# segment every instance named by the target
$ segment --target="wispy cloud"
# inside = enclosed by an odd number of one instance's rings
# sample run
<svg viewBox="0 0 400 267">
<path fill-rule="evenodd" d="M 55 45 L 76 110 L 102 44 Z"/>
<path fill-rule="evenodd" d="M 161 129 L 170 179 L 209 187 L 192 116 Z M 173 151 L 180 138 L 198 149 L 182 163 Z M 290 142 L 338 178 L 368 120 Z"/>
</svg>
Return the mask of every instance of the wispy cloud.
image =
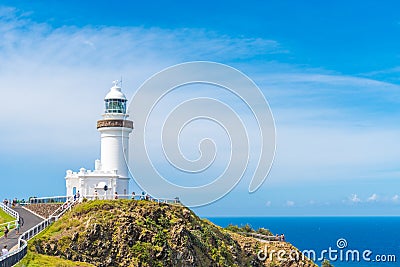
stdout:
<svg viewBox="0 0 400 267">
<path fill-rule="evenodd" d="M 397 120 L 400 114 L 400 86 L 377 78 L 379 74 L 351 76 L 332 71 L 267 60 L 267 55 L 279 53 L 284 56 L 289 52 L 279 41 L 259 38 L 239 38 L 199 29 L 171 29 L 136 27 L 96 27 L 88 26 L 80 28 L 69 26 L 54 28 L 49 25 L 32 21 L 28 14 L 23 14 L 12 8 L 1 8 L 0 13 L 0 70 L 0 79 L 2 83 L 2 99 L 16 99 L 12 101 L 3 102 L 0 108 L 0 123 L 11 127 L 4 127 L 0 141 L 3 153 L 38 151 L 48 151 L 60 157 L 71 158 L 76 156 L 78 151 L 90 155 L 90 159 L 95 159 L 98 152 L 98 134 L 94 126 L 103 108 L 103 97 L 111 85 L 111 81 L 123 76 L 125 91 L 129 98 L 140 84 L 151 75 L 172 64 L 193 60 L 210 60 L 236 64 L 258 83 L 271 105 L 277 125 L 278 142 L 277 159 L 273 171 L 274 179 L 291 185 L 294 180 L 311 181 L 322 184 L 327 176 L 340 182 L 344 179 L 358 179 L 366 175 L 378 175 L 385 171 L 385 177 L 395 175 L 386 171 L 397 166 L 400 155 L 400 145 L 398 141 L 400 130 Z M 369 202 L 399 202 L 398 194 L 392 197 L 373 194 L 368 198 Z M 346 202 L 356 203 L 365 202 L 354 193 Z M 295 197 L 296 203 L 289 199 L 284 205 L 298 207 L 301 202 Z M 272 199 L 264 204 L 268 207 L 279 202 Z M 256 56 L 260 56 L 265 60 L 248 63 Z M 372 193 L 357 192 L 365 197 Z"/>
<path fill-rule="evenodd" d="M 373 194 L 369 197 L 368 197 L 367 201 L 370 202 L 374 202 L 378 200 L 378 195 L 375 193 Z"/>
<path fill-rule="evenodd" d="M 291 207 L 295 206 L 295 202 L 290 200 L 287 200 L 286 202 L 286 206 Z"/>
<path fill-rule="evenodd" d="M 170 29 L 135 27 L 96 27 L 88 26 L 81 28 L 70 26 L 54 28 L 49 25 L 33 21 L 26 15 L 13 8 L 2 7 L 0 11 L 0 61 L 0 78 L 2 82 L 2 99 L 18 99 L 18 103 L 7 101 L 0 108 L 0 122 L 8 125 L 13 123 L 13 129 L 3 131 L 4 139 L 8 142 L 0 142 L 3 148 L 14 151 L 39 149 L 44 146 L 56 149 L 75 150 L 85 144 L 86 148 L 95 149 L 97 137 L 96 131 L 90 127 L 98 118 L 103 107 L 102 98 L 111 85 L 110 81 L 123 76 L 126 94 L 130 97 L 137 87 L 150 76 L 164 68 L 183 61 L 196 60 L 207 60 L 221 61 L 233 59 L 252 57 L 257 54 L 284 53 L 277 41 L 258 38 L 235 38 L 199 29 Z M 23 133 L 25 128 L 29 128 L 31 133 L 28 137 Z M 75 138 L 79 128 L 80 142 Z"/>
<path fill-rule="evenodd" d="M 351 201 L 349 202 L 356 203 L 360 203 L 361 201 L 361 200 L 358 196 L 357 194 L 352 194 L 349 199 Z"/>
</svg>

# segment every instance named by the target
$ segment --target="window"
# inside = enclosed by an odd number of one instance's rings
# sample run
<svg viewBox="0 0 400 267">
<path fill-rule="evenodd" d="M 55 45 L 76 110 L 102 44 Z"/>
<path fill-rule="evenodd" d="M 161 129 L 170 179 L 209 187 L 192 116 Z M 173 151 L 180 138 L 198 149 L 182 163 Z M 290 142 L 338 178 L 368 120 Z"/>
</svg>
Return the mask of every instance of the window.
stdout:
<svg viewBox="0 0 400 267">
<path fill-rule="evenodd" d="M 122 99 L 109 99 L 105 100 L 105 113 L 121 113 L 125 114 L 126 112 L 126 100 Z"/>
</svg>

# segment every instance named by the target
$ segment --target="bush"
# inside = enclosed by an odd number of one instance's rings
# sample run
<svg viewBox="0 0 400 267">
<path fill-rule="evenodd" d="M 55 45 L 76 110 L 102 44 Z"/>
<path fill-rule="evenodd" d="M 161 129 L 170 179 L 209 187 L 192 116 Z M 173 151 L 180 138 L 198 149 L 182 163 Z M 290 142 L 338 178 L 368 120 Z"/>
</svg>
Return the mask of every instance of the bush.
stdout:
<svg viewBox="0 0 400 267">
<path fill-rule="evenodd" d="M 330 260 L 324 259 L 324 261 L 322 263 L 321 267 L 334 267 L 334 265 L 333 265 L 328 261 Z"/>
</svg>

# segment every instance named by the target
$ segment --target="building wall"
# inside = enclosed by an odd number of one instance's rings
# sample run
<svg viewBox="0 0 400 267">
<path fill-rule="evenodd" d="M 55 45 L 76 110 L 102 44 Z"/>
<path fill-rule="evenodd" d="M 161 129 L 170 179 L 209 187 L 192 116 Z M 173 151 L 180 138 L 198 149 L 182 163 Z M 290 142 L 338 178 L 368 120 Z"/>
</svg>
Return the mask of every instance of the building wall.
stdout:
<svg viewBox="0 0 400 267">
<path fill-rule="evenodd" d="M 67 191 L 67 196 L 73 196 L 74 192 L 73 188 L 76 187 L 76 192 L 79 190 L 81 196 L 91 196 L 95 194 L 95 190 L 97 190 L 99 196 L 107 195 L 107 196 L 112 198 L 117 191 L 119 195 L 125 194 L 129 194 L 129 178 L 114 176 L 110 174 L 97 175 L 93 173 L 85 173 L 82 172 L 78 173 L 67 173 L 66 179 Z M 103 186 L 99 187 L 99 183 L 105 183 L 108 187 L 107 193 L 104 191 Z"/>
</svg>

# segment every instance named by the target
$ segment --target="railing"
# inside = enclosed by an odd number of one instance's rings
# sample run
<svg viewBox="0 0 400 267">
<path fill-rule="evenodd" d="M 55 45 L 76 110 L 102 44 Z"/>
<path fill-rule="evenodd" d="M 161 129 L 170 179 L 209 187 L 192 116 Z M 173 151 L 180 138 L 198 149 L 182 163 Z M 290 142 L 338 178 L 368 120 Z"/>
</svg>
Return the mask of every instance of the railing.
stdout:
<svg viewBox="0 0 400 267">
<path fill-rule="evenodd" d="M 13 217 L 17 219 L 19 218 L 19 214 L 15 211 L 7 206 L 0 202 L 0 208 L 2 209 L 7 213 Z"/>
<path fill-rule="evenodd" d="M 64 204 L 63 204 L 50 215 L 49 218 L 54 217 L 55 217 L 57 221 L 60 216 L 61 216 L 74 205 L 78 202 L 78 199 L 74 199 L 74 197 L 71 197 L 67 198 L 66 196 L 67 199 Z"/>
<path fill-rule="evenodd" d="M 51 203 L 58 203 L 63 202 L 65 203 L 73 201 L 78 200 L 82 201 L 83 199 L 92 200 L 100 199 L 101 200 L 127 199 L 138 200 L 146 200 L 154 202 L 170 204 L 177 204 L 182 205 L 178 197 L 173 199 L 161 198 L 153 198 L 147 195 L 115 195 L 111 193 L 92 195 L 86 195 L 78 197 L 72 196 L 60 196 L 50 197 L 30 198 L 29 202 L 30 204 Z"/>
<path fill-rule="evenodd" d="M 67 201 L 68 197 L 66 196 L 55 196 L 53 197 L 42 197 L 38 198 L 36 197 L 32 197 L 29 199 L 29 203 L 32 204 L 49 203 L 63 203 Z"/>
<path fill-rule="evenodd" d="M 27 241 L 29 240 L 41 232 L 54 222 L 58 220 L 66 211 L 70 210 L 72 206 L 76 205 L 76 201 L 66 201 L 67 206 L 63 210 L 59 211 L 57 215 L 52 215 L 47 219 L 43 221 L 21 234 L 18 240 L 19 249 L 11 252 L 4 256 L 0 257 L 0 267 L 11 267 L 22 259 L 27 253 Z"/>
<path fill-rule="evenodd" d="M 257 233 L 247 232 L 236 232 L 239 234 L 248 236 L 265 241 L 280 241 L 278 237 L 276 236 L 269 236 Z"/>
<path fill-rule="evenodd" d="M 4 228 L 4 226 L 7 226 L 9 229 L 16 226 L 19 220 L 19 214 L 15 211 L 10 208 L 2 203 L 0 203 L 0 208 L 5 212 L 11 216 L 15 218 L 15 220 L 8 222 L 0 224 L 0 229 Z"/>
<path fill-rule="evenodd" d="M 153 202 L 169 204 L 174 205 L 182 205 L 178 197 L 174 198 L 175 199 L 159 198 L 153 198 L 147 195 L 87 195 L 80 198 L 84 198 L 88 200 L 104 200 L 106 199 L 111 200 L 122 199 L 141 200 L 145 200 Z"/>
<path fill-rule="evenodd" d="M 18 250 L 12 251 L 5 256 L 0 257 L 0 267 L 10 267 L 14 265 L 20 261 L 27 253 L 27 241 L 23 240 L 21 240 L 19 245 L 20 247 Z"/>
</svg>

